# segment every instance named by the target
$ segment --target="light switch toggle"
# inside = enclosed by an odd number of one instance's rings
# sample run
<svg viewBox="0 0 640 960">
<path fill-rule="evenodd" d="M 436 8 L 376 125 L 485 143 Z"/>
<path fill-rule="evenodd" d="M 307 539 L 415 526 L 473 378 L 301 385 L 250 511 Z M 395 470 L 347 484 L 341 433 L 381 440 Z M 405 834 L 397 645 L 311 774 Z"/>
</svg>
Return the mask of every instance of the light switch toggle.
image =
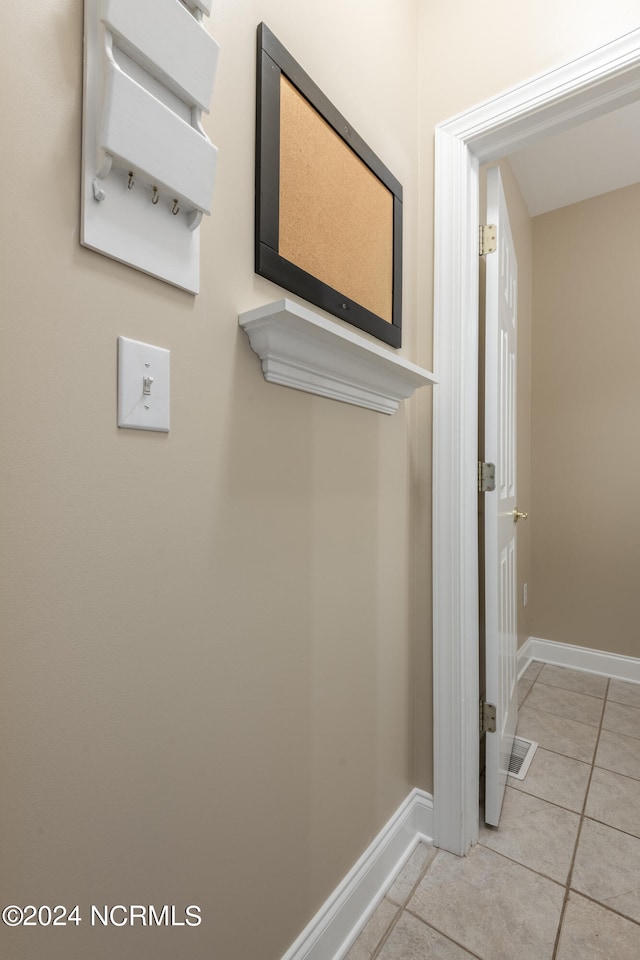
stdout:
<svg viewBox="0 0 640 960">
<path fill-rule="evenodd" d="M 143 379 L 143 395 L 147 396 L 151 396 L 151 386 L 154 381 L 154 378 L 146 375 Z"/>
</svg>

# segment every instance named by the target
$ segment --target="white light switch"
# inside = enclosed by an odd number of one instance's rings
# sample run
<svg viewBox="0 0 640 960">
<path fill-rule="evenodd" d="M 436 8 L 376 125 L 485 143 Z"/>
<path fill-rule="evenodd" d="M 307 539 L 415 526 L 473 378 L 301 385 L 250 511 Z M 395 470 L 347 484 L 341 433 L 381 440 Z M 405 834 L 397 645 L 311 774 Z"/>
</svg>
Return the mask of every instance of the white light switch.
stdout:
<svg viewBox="0 0 640 960">
<path fill-rule="evenodd" d="M 122 337 L 118 337 L 118 427 L 165 432 L 169 432 L 170 386 L 170 350 Z"/>
</svg>

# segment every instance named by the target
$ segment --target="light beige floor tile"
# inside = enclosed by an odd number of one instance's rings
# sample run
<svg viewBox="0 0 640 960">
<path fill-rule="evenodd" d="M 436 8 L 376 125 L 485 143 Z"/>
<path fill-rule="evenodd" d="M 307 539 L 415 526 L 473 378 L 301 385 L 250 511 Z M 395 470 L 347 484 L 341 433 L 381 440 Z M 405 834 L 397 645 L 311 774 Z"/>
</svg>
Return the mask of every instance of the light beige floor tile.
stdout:
<svg viewBox="0 0 640 960">
<path fill-rule="evenodd" d="M 572 892 L 570 896 L 563 923 L 557 956 L 557 960 L 636 960 L 640 955 L 640 926 L 635 924 Z"/>
<path fill-rule="evenodd" d="M 472 955 L 443 936 L 412 915 L 405 912 L 398 922 L 378 955 L 378 960 L 433 960 L 472 960 Z"/>
<path fill-rule="evenodd" d="M 346 956 L 345 960 L 371 960 L 372 954 L 357 941 L 356 942 Z"/>
<path fill-rule="evenodd" d="M 524 679 L 529 680 L 533 682 L 538 676 L 543 668 L 544 664 L 536 661 L 532 661 L 527 667 L 523 673 L 520 679 Z"/>
<path fill-rule="evenodd" d="M 601 733 L 595 760 L 597 766 L 640 780 L 640 739 L 632 738 L 603 729 Z"/>
<path fill-rule="evenodd" d="M 560 883 L 566 883 L 575 847 L 580 819 L 578 814 L 565 810 L 546 801 L 517 791 L 507 787 L 498 828 L 481 826 L 478 840 L 481 844 Z"/>
<path fill-rule="evenodd" d="M 571 884 L 572 888 L 636 921 L 640 921 L 640 840 L 603 824 L 585 818 L 581 831 Z"/>
<path fill-rule="evenodd" d="M 403 905 L 411 893 L 415 884 L 426 867 L 431 863 L 437 852 L 436 847 L 423 843 L 419 843 L 399 875 L 387 893 L 387 898 L 395 903 Z"/>
<path fill-rule="evenodd" d="M 616 702 L 633 706 L 640 708 L 640 684 L 632 683 L 615 679 L 611 679 L 608 695 L 608 699 Z"/>
<path fill-rule="evenodd" d="M 605 823 L 640 838 L 640 781 L 595 767 L 589 791 L 586 809 L 586 816 Z"/>
<path fill-rule="evenodd" d="M 508 781 L 508 786 L 579 813 L 582 812 L 591 770 L 590 765 L 577 760 L 548 751 L 538 747 L 523 781 L 510 777 Z"/>
<path fill-rule="evenodd" d="M 603 728 L 609 730 L 634 738 L 640 739 L 640 709 L 629 705 L 625 705 L 610 701 L 606 704 L 603 723 Z"/>
<path fill-rule="evenodd" d="M 531 689 L 533 685 L 533 681 L 525 679 L 520 679 L 518 682 L 518 705 L 522 706 L 523 702 Z"/>
<path fill-rule="evenodd" d="M 440 850 L 409 902 L 410 909 L 443 934 L 484 960 L 551 960 L 564 894 L 563 887 L 501 856 L 481 845 L 477 845 L 462 859 Z"/>
<path fill-rule="evenodd" d="M 537 682 L 547 684 L 598 698 L 604 698 L 607 690 L 608 678 L 601 676 L 567 668 L 546 664 L 540 674 Z"/>
<path fill-rule="evenodd" d="M 536 682 L 527 699 L 527 707 L 545 711 L 555 715 L 590 725 L 598 726 L 602 715 L 603 700 L 550 685 Z"/>
<path fill-rule="evenodd" d="M 542 748 L 590 763 L 593 758 L 597 740 L 597 727 L 564 718 L 539 710 L 532 709 L 527 701 L 519 712 L 518 735 L 537 742 Z"/>
<path fill-rule="evenodd" d="M 373 953 L 395 918 L 399 908 L 385 898 L 376 909 L 352 947 L 347 960 L 360 960 L 359 952 L 365 951 L 364 955 Z"/>
</svg>

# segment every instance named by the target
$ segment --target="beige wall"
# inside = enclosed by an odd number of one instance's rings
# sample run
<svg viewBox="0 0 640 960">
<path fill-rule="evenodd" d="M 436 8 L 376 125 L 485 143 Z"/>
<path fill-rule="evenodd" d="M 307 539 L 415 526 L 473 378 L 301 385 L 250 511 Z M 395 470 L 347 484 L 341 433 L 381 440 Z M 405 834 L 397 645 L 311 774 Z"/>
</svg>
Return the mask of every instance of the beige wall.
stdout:
<svg viewBox="0 0 640 960">
<path fill-rule="evenodd" d="M 207 131 L 221 150 L 213 213 L 202 225 L 201 294 L 195 298 L 79 246 L 82 7 L 80 0 L 53 0 L 38 6 L 19 4 L 3 11 L 3 235 L 2 431 L 3 594 L 2 733 L 2 903 L 200 903 L 205 920 L 200 928 L 183 932 L 71 929 L 28 936 L 2 928 L 3 955 L 63 957 L 278 959 L 413 787 L 413 501 L 416 485 L 412 414 L 406 404 L 393 418 L 267 384 L 236 315 L 282 295 L 281 289 L 253 274 L 253 227 L 256 25 L 263 19 L 405 186 L 404 356 L 417 360 L 418 3 L 216 0 L 209 27 L 222 48 Z M 165 436 L 116 428 L 116 341 L 119 334 L 170 348 L 172 369 L 171 433 Z M 430 627 L 422 621 L 419 636 L 426 651 Z M 430 788 L 427 757 L 420 782 Z"/>
<path fill-rule="evenodd" d="M 638 233 L 640 218 L 640 184 L 534 218 L 533 451 L 533 545 L 532 634 L 537 637 L 639 657 L 637 604 L 640 551 L 640 515 L 637 509 L 637 479 L 640 471 L 638 359 L 640 355 Z"/>
<path fill-rule="evenodd" d="M 0 379 L 2 385 L 3 651 L 0 723 L 3 741 L 2 901 L 22 903 L 199 903 L 206 919 L 201 928 L 185 931 L 63 929 L 1 932 L 13 960 L 35 955 L 155 958 L 218 956 L 277 960 L 415 784 L 431 790 L 430 602 L 430 401 L 427 390 L 391 418 L 268 385 L 237 323 L 237 313 L 280 296 L 280 289 L 253 274 L 253 186 L 255 26 L 264 19 L 401 181 L 405 191 L 404 355 L 428 367 L 431 361 L 433 124 L 456 111 L 634 26 L 635 3 L 611 3 L 596 11 L 581 4 L 436 2 L 216 0 L 210 25 L 223 51 L 207 130 L 221 151 L 213 214 L 202 226 L 202 292 L 196 299 L 78 246 L 82 22 L 81 0 L 52 0 L 36 7 L 16 3 L 3 8 L 3 324 Z M 172 350 L 172 430 L 168 436 L 118 430 L 115 425 L 116 336 L 146 340 Z M 496 30 L 508 41 L 504 57 L 487 58 Z"/>
</svg>

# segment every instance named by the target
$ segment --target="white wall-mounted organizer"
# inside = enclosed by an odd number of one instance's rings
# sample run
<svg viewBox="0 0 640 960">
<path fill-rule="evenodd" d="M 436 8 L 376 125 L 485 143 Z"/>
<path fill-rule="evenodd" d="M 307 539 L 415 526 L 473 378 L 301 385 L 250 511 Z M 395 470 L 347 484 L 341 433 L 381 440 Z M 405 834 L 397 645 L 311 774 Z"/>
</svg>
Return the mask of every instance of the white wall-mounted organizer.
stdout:
<svg viewBox="0 0 640 960">
<path fill-rule="evenodd" d="M 211 13 L 211 0 L 85 0 L 82 220 L 81 240 L 82 244 L 193 293 L 199 292 L 199 227 L 203 214 L 210 214 L 218 150 L 208 138 L 201 124 L 202 112 L 208 112 L 220 48 L 203 26 L 202 17 Z"/>
</svg>

